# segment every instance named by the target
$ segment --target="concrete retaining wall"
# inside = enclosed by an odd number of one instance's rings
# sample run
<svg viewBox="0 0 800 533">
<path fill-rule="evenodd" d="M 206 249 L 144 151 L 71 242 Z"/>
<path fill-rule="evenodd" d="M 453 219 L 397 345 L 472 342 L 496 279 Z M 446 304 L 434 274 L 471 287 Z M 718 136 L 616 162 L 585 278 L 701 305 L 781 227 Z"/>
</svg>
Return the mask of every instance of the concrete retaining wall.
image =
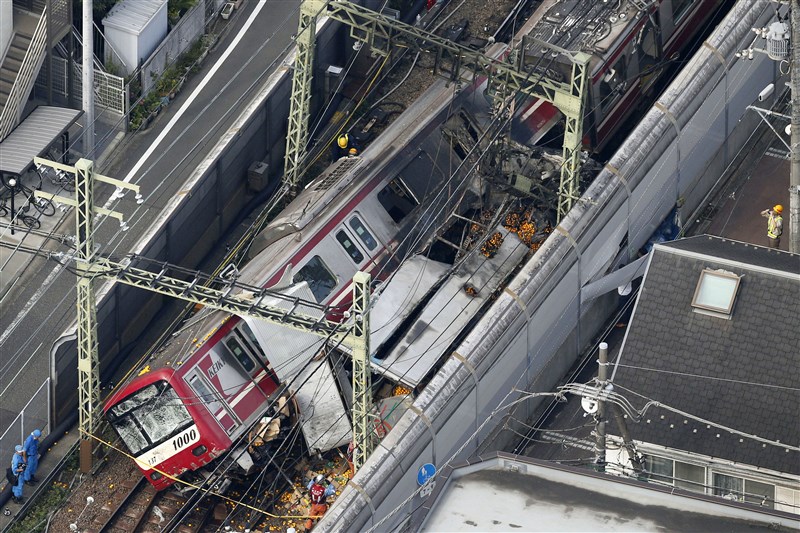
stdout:
<svg viewBox="0 0 800 533">
<path fill-rule="evenodd" d="M 142 237 L 133 252 L 146 257 L 192 268 L 220 243 L 220 237 L 224 235 L 249 199 L 246 192 L 248 167 L 255 161 L 269 162 L 271 179 L 279 179 L 282 173 L 285 144 L 285 118 L 288 114 L 291 79 L 289 68 L 282 66 L 268 79 L 257 96 L 211 150 L 208 156 L 197 168 L 181 189 L 189 192 L 173 199 L 148 234 Z M 98 334 L 102 369 L 106 369 L 125 347 L 141 336 L 164 303 L 164 297 L 121 284 L 105 284 L 98 292 Z M 76 343 L 68 338 L 75 330 L 65 333 L 64 340 L 52 350 L 54 386 L 54 426 L 77 406 Z M 342 64 L 344 32 L 337 29 L 338 25 L 327 23 L 318 28 L 319 40 L 314 95 L 321 95 L 325 69 L 329 64 Z M 322 106 L 321 98 L 314 98 L 314 105 L 318 108 Z"/>
</svg>

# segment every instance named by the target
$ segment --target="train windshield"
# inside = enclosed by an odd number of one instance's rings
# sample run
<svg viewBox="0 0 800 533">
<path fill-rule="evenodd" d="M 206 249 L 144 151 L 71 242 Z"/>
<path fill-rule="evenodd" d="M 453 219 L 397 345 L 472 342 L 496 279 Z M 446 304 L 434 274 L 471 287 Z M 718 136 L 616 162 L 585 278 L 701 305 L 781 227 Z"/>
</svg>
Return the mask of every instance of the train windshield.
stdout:
<svg viewBox="0 0 800 533">
<path fill-rule="evenodd" d="M 173 435 L 189 426 L 192 422 L 191 416 L 174 390 L 166 381 L 159 381 L 141 389 L 110 409 L 107 416 L 111 424 L 133 454 L 137 455 L 163 442 Z"/>
</svg>

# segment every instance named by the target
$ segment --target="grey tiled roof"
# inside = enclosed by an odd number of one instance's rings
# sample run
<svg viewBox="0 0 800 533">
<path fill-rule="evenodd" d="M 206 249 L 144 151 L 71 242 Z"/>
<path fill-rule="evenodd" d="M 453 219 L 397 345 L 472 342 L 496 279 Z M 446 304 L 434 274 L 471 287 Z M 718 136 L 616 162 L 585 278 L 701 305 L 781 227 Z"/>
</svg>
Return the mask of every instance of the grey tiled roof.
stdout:
<svg viewBox="0 0 800 533">
<path fill-rule="evenodd" d="M 800 275 L 800 256 L 703 235 L 658 246 L 654 250 L 622 351 L 614 380 L 617 385 L 681 410 L 744 432 L 796 446 L 800 444 Z M 761 443 L 695 421 L 661 408 L 650 407 L 641 423 L 629 425 L 634 439 L 792 474 L 800 474 L 800 453 Z M 705 268 L 722 268 L 742 276 L 731 320 L 695 313 L 691 304 L 700 273 Z M 647 401 L 619 388 L 640 409 Z"/>
</svg>

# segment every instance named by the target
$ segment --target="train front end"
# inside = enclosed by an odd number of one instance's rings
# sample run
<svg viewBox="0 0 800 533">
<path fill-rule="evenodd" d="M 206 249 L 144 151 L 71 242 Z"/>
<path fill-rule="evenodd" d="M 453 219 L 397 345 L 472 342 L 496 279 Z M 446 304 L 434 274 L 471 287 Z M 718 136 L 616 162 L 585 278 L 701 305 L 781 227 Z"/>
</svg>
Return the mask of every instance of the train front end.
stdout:
<svg viewBox="0 0 800 533">
<path fill-rule="evenodd" d="M 183 380 L 174 378 L 174 369 L 160 369 L 133 380 L 108 401 L 104 409 L 105 416 L 148 481 L 159 491 L 170 486 L 184 473 L 202 468 L 230 447 L 231 441 L 221 430 L 206 423 L 207 418 L 203 412 L 204 406 L 191 391 L 182 390 Z"/>
</svg>

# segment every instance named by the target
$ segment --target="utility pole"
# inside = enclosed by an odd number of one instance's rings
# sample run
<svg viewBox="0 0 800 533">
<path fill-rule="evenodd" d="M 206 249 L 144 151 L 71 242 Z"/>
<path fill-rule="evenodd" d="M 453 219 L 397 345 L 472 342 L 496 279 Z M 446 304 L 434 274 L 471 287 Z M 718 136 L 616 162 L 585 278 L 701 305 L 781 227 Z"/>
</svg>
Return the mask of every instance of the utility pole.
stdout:
<svg viewBox="0 0 800 533">
<path fill-rule="evenodd" d="M 93 59 L 93 0 L 82 0 L 82 37 L 83 41 L 82 54 L 82 105 L 84 112 L 85 121 L 83 135 L 83 153 L 87 156 L 91 155 L 94 150 L 94 94 Z"/>
<path fill-rule="evenodd" d="M 791 158 L 789 194 L 790 198 L 789 208 L 789 251 L 793 253 L 800 253 L 800 0 L 791 0 L 791 76 L 790 80 L 791 86 Z"/>
<path fill-rule="evenodd" d="M 369 359 L 369 305 L 371 276 L 364 272 L 359 272 L 354 276 L 352 309 L 353 315 L 353 335 L 351 339 L 351 344 L 353 351 L 353 374 L 352 378 L 353 398 L 352 418 L 353 422 L 353 460 L 354 470 L 358 471 L 363 465 L 374 449 L 373 435 L 373 425 L 371 421 L 372 400 L 371 385 L 371 367 Z"/>
<path fill-rule="evenodd" d="M 595 435 L 596 439 L 595 446 L 595 465 L 598 471 L 605 471 L 606 455 L 606 405 L 601 394 L 598 403 L 598 409 L 595 418 L 596 423 L 595 428 Z M 608 344 L 602 341 L 599 346 L 598 373 L 598 382 L 601 391 L 606 389 L 607 381 L 608 351 Z"/>
</svg>

